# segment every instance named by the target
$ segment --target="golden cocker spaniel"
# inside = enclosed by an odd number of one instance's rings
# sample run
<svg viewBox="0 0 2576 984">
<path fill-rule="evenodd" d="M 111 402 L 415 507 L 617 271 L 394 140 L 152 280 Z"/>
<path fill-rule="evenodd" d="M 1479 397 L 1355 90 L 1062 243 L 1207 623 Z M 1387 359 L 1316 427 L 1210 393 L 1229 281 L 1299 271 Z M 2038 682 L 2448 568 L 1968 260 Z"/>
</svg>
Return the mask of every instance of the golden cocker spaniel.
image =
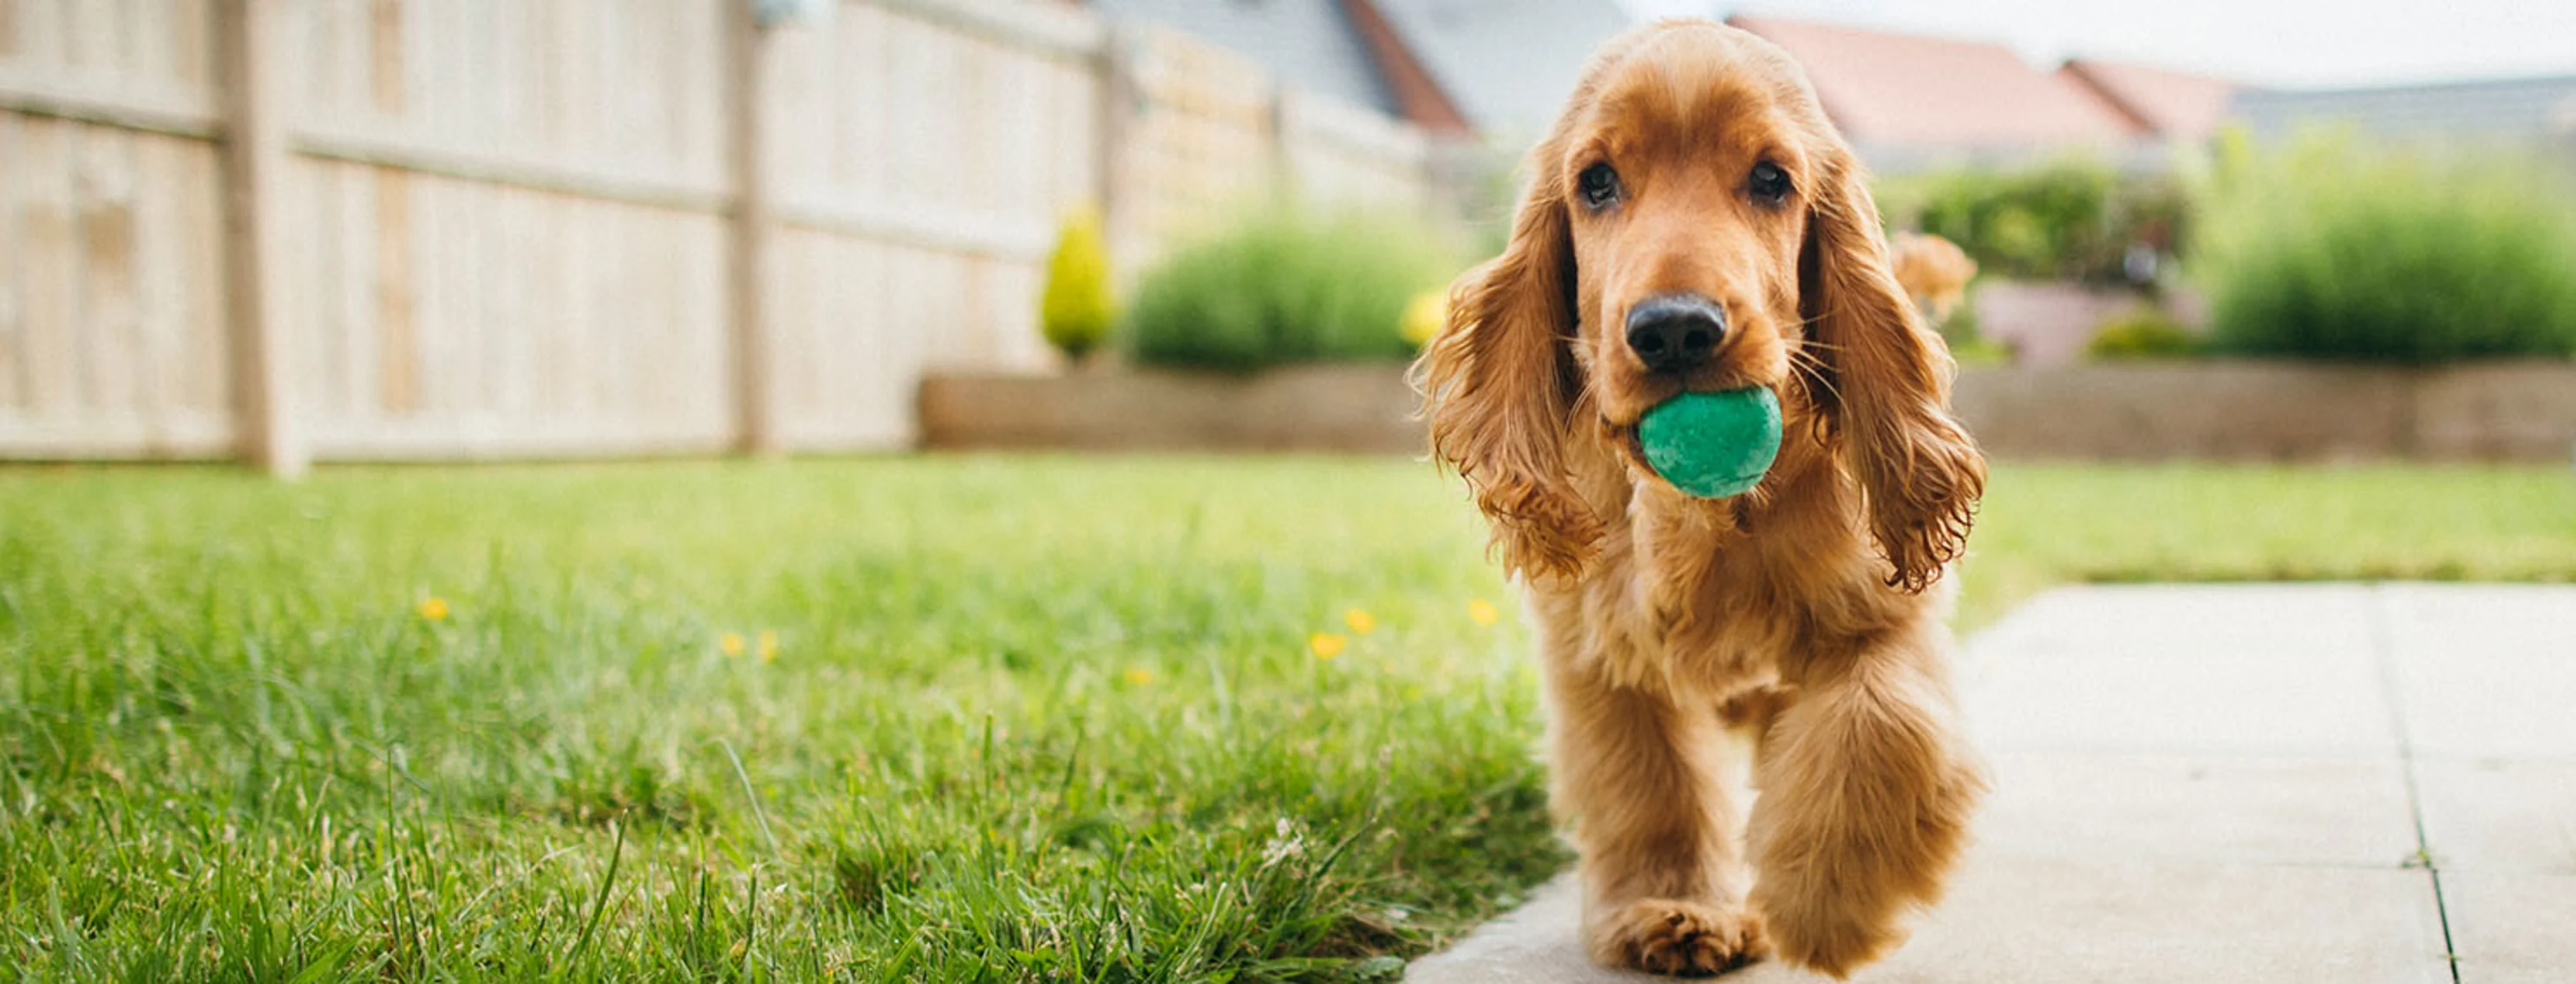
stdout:
<svg viewBox="0 0 2576 984">
<path fill-rule="evenodd" d="M 1617 37 L 1595 57 L 1551 134 L 1534 148 L 1507 250 L 1453 286 L 1451 319 L 1415 367 L 1435 456 L 1466 478 L 1504 564 L 1523 580 L 1542 652 L 1556 808 L 1573 827 L 1584 891 L 1582 938 L 1596 961 L 1666 973 L 1712 974 L 1765 954 L 1840 977 L 1902 941 L 1901 917 L 1937 899 L 1986 782 L 1959 724 L 1947 667 L 1946 592 L 1929 590 L 1961 551 L 1985 477 L 1981 454 L 1946 407 L 1953 363 L 1896 281 L 1860 164 L 1822 112 L 1800 69 L 1771 43 L 1715 22 L 1670 20 Z M 1778 458 L 1753 490 L 1723 499 L 1693 499 L 1654 475 L 1635 436 L 1642 414 L 1677 393 L 1769 387 L 1786 421 Z M 1751 737 L 1752 807 L 1732 786 L 1741 773 L 1729 729 Z"/>
</svg>

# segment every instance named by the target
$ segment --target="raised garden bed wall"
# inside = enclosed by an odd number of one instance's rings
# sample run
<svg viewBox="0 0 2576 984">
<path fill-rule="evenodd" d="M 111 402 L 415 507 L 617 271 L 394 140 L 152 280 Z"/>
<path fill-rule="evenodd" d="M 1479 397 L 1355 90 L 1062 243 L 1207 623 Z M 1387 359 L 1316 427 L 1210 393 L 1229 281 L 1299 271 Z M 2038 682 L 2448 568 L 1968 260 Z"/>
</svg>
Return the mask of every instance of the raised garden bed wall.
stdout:
<svg viewBox="0 0 2576 984">
<path fill-rule="evenodd" d="M 1187 451 L 1210 450 L 1420 453 L 1427 447 L 1423 429 L 1413 417 L 1417 402 L 1400 364 L 1315 366 L 1280 369 L 1248 376 L 1145 370 L 1086 372 L 1047 377 L 982 374 L 933 374 L 923 382 L 919 416 L 924 446 L 945 449 L 1058 449 L 1112 451 Z"/>
<path fill-rule="evenodd" d="M 2414 369 L 2247 362 L 2180 362 L 2159 364 L 1979 368 L 1963 371 L 1955 391 L 1954 406 L 1990 453 L 2005 457 L 2089 460 L 2327 461 L 2393 459 L 2517 461 L 2568 461 L 2576 452 L 2576 363 L 2499 364 L 2443 369 Z"/>
<path fill-rule="evenodd" d="M 2242 362 L 1966 369 L 1958 380 L 1954 405 L 1989 453 L 2002 458 L 2083 460 L 2346 461 L 2396 459 L 2558 462 L 2576 456 L 2576 363 L 2520 363 L 2428 370 Z M 921 387 L 919 413 L 924 447 L 945 449 L 1065 449 L 1115 451 L 1308 451 L 1421 454 L 1426 442 L 1401 365 L 1303 367 L 1245 376 L 1130 370 L 1051 376 L 934 373 Z"/>
</svg>

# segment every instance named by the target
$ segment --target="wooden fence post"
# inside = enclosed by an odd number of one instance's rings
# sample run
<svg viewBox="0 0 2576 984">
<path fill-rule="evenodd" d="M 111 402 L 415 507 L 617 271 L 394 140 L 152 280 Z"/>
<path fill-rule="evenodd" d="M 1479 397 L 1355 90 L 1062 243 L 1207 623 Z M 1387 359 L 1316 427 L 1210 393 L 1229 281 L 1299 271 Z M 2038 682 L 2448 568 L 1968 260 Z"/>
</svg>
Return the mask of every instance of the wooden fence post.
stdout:
<svg viewBox="0 0 2576 984">
<path fill-rule="evenodd" d="M 768 262 L 776 232 L 775 203 L 771 195 L 765 119 L 768 32 L 751 0 L 728 0 L 728 74 L 732 83 L 728 107 L 730 156 L 734 183 L 730 235 L 728 291 L 730 295 L 736 450 L 757 457 L 783 453 L 776 400 L 774 335 L 765 298 Z"/>
<path fill-rule="evenodd" d="M 281 47 L 276 40 L 283 14 L 282 0 L 221 0 L 217 10 L 224 232 L 224 269 L 234 411 L 241 454 L 246 461 L 280 478 L 300 477 L 309 467 L 309 451 L 296 425 L 288 346 L 280 316 L 285 261 L 276 217 L 264 211 L 278 203 L 287 155 L 278 82 Z"/>
</svg>

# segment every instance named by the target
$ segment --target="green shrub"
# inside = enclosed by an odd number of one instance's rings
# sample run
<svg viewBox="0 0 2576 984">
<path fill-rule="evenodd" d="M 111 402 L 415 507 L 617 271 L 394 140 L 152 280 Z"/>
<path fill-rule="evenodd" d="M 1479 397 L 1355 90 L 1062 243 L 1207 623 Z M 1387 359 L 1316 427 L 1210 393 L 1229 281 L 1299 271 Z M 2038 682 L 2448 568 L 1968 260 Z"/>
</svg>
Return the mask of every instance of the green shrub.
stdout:
<svg viewBox="0 0 2576 984">
<path fill-rule="evenodd" d="M 1961 246 L 1988 273 L 2035 279 L 2073 279 L 2086 267 L 2097 265 L 2105 233 L 2114 176 L 2107 168 L 2087 162 L 2065 161 L 2014 171 L 1961 170 L 1935 178 L 1914 222 L 1923 231 L 1942 236 Z"/>
<path fill-rule="evenodd" d="M 2175 253 L 2190 224 L 2190 200 L 2178 183 L 2163 177 L 2123 177 L 2105 165 L 2082 159 L 2065 159 L 2012 170 L 1963 169 L 1883 182 L 1878 190 L 1884 219 L 1893 227 L 1913 228 L 1950 239 L 1977 261 L 1984 273 L 2020 279 L 2113 283 L 2129 281 L 2122 262 L 2132 246 L 2142 245 L 2166 256 Z"/>
<path fill-rule="evenodd" d="M 1318 216 L 1284 207 L 1256 212 L 1216 237 L 1179 249 L 1143 279 L 1127 316 L 1125 339 L 1137 362 L 1242 372 L 1293 362 L 1407 359 L 1415 350 L 1398 329 L 1406 307 L 1419 292 L 1439 287 L 1456 270 L 1453 261 L 1420 229 L 1352 214 Z"/>
<path fill-rule="evenodd" d="M 2085 357 L 2095 360 L 2162 359 L 2188 357 L 2198 354 L 2202 345 L 2198 336 L 2162 312 L 2152 307 L 2141 307 L 2108 320 L 2098 328 L 2085 349 Z"/>
<path fill-rule="evenodd" d="M 1107 339 L 1115 316 L 1109 259 L 1100 217 L 1095 210 L 1083 209 L 1069 217 L 1060 231 L 1056 246 L 1050 257 L 1041 302 L 1042 333 L 1047 342 L 1073 361 L 1079 362 Z"/>
<path fill-rule="evenodd" d="M 2112 201 L 2111 226 L 2115 240 L 2125 249 L 2132 245 L 2144 245 L 2165 256 L 2181 258 L 2186 252 L 2197 220 L 2196 200 L 2185 183 L 2169 174 L 2128 179 L 2121 184 Z"/>
<path fill-rule="evenodd" d="M 2311 136 L 2269 155 L 2224 146 L 2210 181 L 2209 218 L 2198 248 L 2210 290 L 2213 348 L 2234 353 L 2352 361 L 2428 364 L 2492 357 L 2576 355 L 2576 200 L 2540 169 L 2495 160 L 2368 150 L 2349 140 Z"/>
<path fill-rule="evenodd" d="M 2006 366 L 2016 361 L 2017 354 L 2011 346 L 1996 340 L 1980 337 L 1973 337 L 1948 343 L 1953 360 L 1960 367 Z"/>
</svg>

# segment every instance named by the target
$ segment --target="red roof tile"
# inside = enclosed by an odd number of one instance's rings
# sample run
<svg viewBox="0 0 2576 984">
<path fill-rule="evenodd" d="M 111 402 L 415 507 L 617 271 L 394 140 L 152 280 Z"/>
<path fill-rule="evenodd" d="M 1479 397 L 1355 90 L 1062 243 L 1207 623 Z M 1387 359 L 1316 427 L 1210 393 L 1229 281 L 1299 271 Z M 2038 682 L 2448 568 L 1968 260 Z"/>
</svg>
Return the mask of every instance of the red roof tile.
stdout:
<svg viewBox="0 0 2576 984">
<path fill-rule="evenodd" d="M 1827 113 L 1850 140 L 1879 144 L 1952 147 L 2122 142 L 2142 135 L 2130 116 L 2093 89 L 2058 74 L 2034 69 L 2002 45 L 1916 36 L 1765 16 L 1736 16 L 1727 22 L 1778 44 L 1803 64 Z"/>
<path fill-rule="evenodd" d="M 2225 80 L 2138 65 L 2077 58 L 2060 67 L 2060 75 L 2096 90 L 2147 131 L 2168 139 L 2200 140 L 2214 133 L 2227 114 L 2235 87 Z"/>
</svg>

